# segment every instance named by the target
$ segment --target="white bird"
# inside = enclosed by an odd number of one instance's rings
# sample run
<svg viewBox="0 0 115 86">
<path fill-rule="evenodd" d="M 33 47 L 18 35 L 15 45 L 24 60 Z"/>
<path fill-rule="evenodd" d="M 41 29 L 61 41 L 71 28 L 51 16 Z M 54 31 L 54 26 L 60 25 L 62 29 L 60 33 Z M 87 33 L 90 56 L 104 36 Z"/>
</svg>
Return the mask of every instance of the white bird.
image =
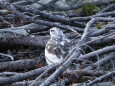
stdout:
<svg viewBox="0 0 115 86">
<path fill-rule="evenodd" d="M 67 39 L 65 35 L 62 31 L 63 30 L 58 29 L 60 28 L 54 27 L 50 29 L 50 38 L 46 45 L 45 50 L 45 55 L 47 64 L 50 65 L 62 62 L 68 53 L 69 51 L 68 45 L 67 44 L 71 41 Z"/>
</svg>

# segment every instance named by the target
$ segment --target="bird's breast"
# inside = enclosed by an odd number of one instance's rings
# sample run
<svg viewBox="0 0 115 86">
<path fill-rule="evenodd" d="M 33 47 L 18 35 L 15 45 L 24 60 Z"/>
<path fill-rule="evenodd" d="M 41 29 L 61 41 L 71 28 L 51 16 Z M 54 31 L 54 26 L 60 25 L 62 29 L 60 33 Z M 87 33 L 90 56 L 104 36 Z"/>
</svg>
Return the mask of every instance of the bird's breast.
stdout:
<svg viewBox="0 0 115 86">
<path fill-rule="evenodd" d="M 46 48 L 45 50 L 45 55 L 47 64 L 50 65 L 62 62 L 63 61 L 63 57 L 60 58 L 55 55 L 51 53 L 50 54 Z"/>
</svg>

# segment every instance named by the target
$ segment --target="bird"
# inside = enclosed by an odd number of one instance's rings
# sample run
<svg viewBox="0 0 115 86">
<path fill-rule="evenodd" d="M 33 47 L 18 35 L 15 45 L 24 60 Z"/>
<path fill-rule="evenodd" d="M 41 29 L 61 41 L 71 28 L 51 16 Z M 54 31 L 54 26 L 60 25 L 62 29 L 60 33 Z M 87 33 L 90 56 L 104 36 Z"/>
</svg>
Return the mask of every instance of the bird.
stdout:
<svg viewBox="0 0 115 86">
<path fill-rule="evenodd" d="M 45 58 L 48 65 L 51 65 L 63 62 L 64 60 L 64 59 L 69 52 L 69 50 L 68 45 L 70 41 L 65 35 L 62 30 L 56 27 L 54 27 L 50 29 L 50 38 L 46 45 L 45 50 Z"/>
</svg>

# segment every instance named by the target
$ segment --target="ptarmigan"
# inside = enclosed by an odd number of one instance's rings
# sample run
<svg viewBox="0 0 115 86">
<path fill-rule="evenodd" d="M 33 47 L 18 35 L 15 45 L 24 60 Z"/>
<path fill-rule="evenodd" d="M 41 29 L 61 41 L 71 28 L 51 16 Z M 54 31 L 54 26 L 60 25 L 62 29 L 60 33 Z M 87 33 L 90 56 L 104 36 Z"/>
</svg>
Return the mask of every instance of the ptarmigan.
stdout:
<svg viewBox="0 0 115 86">
<path fill-rule="evenodd" d="M 45 55 L 47 64 L 50 65 L 62 62 L 68 53 L 69 52 L 68 47 L 68 45 L 67 44 L 71 41 L 69 40 L 65 37 L 65 34 L 61 31 L 63 30 L 58 29 L 60 28 L 54 27 L 50 29 L 50 38 L 46 45 L 45 50 Z"/>
</svg>

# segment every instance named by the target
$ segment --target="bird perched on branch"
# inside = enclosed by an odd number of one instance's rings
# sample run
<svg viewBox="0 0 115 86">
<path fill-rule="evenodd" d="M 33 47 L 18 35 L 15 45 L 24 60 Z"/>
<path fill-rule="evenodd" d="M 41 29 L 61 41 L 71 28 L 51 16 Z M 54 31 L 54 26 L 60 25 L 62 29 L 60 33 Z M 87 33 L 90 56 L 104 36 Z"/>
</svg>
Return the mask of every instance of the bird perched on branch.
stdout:
<svg viewBox="0 0 115 86">
<path fill-rule="evenodd" d="M 50 29 L 50 38 L 46 45 L 45 50 L 45 55 L 47 64 L 50 65 L 62 62 L 68 53 L 69 52 L 68 43 L 71 41 L 67 39 L 65 35 L 62 31 L 63 30 L 58 29 L 60 28 L 54 27 Z"/>
</svg>

